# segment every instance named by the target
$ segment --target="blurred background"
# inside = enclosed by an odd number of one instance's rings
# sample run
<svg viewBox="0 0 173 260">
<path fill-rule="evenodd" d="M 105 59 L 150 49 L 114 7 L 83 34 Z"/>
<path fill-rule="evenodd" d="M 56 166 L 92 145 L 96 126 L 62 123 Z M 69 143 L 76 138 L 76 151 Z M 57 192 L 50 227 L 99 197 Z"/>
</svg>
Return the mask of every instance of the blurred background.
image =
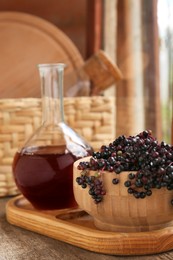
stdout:
<svg viewBox="0 0 173 260">
<path fill-rule="evenodd" d="M 66 34 L 72 41 L 78 49 L 84 60 L 86 60 L 92 55 L 100 49 L 104 50 L 115 64 L 119 67 L 123 75 L 123 79 L 99 94 L 109 96 L 115 96 L 116 109 L 115 113 L 116 121 L 115 127 L 117 136 L 123 133 L 127 135 L 135 134 L 144 129 L 151 129 L 154 135 L 160 140 L 164 139 L 167 142 L 172 142 L 172 101 L 173 79 L 173 0 L 80 0 L 47 0 L 43 1 L 39 0 L 9 0 L 11 1 L 0 0 L 0 11 L 15 11 L 29 13 L 40 17 L 54 24 Z"/>
</svg>

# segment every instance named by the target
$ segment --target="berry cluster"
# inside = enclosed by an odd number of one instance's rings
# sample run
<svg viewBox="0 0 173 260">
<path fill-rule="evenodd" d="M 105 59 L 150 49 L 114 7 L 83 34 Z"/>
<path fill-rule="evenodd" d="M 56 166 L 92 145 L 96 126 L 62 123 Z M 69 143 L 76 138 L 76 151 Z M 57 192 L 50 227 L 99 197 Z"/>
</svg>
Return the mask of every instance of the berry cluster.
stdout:
<svg viewBox="0 0 173 260">
<path fill-rule="evenodd" d="M 103 187 L 103 185 L 102 181 L 99 176 L 99 174 L 97 174 L 94 176 L 88 176 L 88 174 L 89 172 L 85 170 L 84 172 L 83 170 L 81 177 L 77 177 L 76 180 L 76 182 L 83 188 L 87 188 L 85 187 L 89 186 L 89 196 L 90 194 L 96 204 L 102 201 L 103 197 L 106 193 Z"/>
<path fill-rule="evenodd" d="M 80 162 L 77 169 L 81 170 L 81 176 L 76 179 L 77 183 L 84 188 L 89 187 L 89 193 L 95 201 L 97 203 L 101 201 L 106 193 L 103 187 L 103 184 L 100 176 L 102 171 L 115 172 L 116 176 L 112 181 L 113 184 L 118 184 L 120 180 L 116 177 L 123 171 L 129 171 L 128 179 L 126 180 L 124 184 L 129 194 L 131 194 L 136 198 L 144 198 L 152 194 L 152 189 L 155 188 L 159 189 L 165 187 L 169 190 L 173 190 L 173 146 L 169 145 L 164 142 L 159 143 L 152 135 L 152 133 L 149 129 L 148 131 L 144 131 L 135 136 L 124 137 L 124 135 L 120 136 L 107 146 L 103 145 L 98 152 L 94 152 L 89 162 Z M 96 176 L 89 176 L 89 170 L 96 171 Z M 171 203 L 173 204 L 173 199 Z"/>
</svg>

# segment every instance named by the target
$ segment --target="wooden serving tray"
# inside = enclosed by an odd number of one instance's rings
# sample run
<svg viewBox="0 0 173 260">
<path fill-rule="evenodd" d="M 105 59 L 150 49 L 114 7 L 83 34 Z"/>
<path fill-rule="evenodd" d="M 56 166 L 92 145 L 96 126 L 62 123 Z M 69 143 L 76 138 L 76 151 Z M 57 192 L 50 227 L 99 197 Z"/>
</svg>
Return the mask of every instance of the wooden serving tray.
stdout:
<svg viewBox="0 0 173 260">
<path fill-rule="evenodd" d="M 109 232 L 98 230 L 94 225 L 92 217 L 88 215 L 85 211 L 83 211 L 78 208 L 74 208 L 62 210 L 40 211 L 34 209 L 28 201 L 21 195 L 9 200 L 6 206 L 6 213 L 8 222 L 12 224 L 47 236 L 79 247 L 85 249 L 99 253 L 115 255 L 140 255 L 153 254 L 168 251 L 173 249 L 173 227 L 169 227 L 156 231 L 133 233 L 123 233 Z"/>
</svg>

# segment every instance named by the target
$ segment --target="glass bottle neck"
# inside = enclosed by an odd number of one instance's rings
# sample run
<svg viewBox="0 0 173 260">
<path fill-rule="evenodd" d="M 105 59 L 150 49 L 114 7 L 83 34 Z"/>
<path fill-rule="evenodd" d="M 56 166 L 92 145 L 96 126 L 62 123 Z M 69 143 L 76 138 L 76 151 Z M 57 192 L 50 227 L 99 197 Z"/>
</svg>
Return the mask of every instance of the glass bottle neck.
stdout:
<svg viewBox="0 0 173 260">
<path fill-rule="evenodd" d="M 41 83 L 42 105 L 42 124 L 47 125 L 53 124 L 57 124 L 61 122 L 64 122 L 64 117 L 63 96 L 63 83 L 64 69 L 65 65 L 60 63 L 56 63 L 58 64 L 42 64 L 38 65 L 40 75 Z"/>
</svg>

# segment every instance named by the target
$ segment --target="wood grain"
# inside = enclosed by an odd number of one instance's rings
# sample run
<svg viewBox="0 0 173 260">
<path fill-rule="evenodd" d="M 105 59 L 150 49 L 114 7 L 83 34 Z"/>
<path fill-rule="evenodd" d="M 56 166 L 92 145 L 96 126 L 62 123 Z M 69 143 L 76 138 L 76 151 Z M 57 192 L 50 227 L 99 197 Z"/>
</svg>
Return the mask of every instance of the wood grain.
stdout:
<svg viewBox="0 0 173 260">
<path fill-rule="evenodd" d="M 18 12 L 0 12 L 0 48 L 1 52 L 0 69 L 1 73 L 0 82 L 0 98 L 40 97 L 40 81 L 37 69 L 37 64 L 42 63 L 53 63 L 62 62 L 67 65 L 65 72 L 65 74 L 69 74 L 73 71 L 74 73 L 84 62 L 79 52 L 71 40 L 60 30 L 56 26 L 41 18 L 29 14 Z M 66 86 L 68 89 L 70 86 Z"/>
<path fill-rule="evenodd" d="M 127 188 L 124 184 L 128 179 L 128 174 L 131 172 L 125 171 L 118 174 L 112 172 L 104 171 L 104 170 L 100 172 L 100 177 L 103 183 L 104 190 L 106 191 L 106 195 L 104 197 L 102 202 L 98 204 L 95 204 L 91 196 L 89 196 L 89 186 L 84 189 L 75 181 L 77 177 L 81 176 L 81 170 L 78 170 L 78 166 L 81 161 L 90 161 L 90 157 L 86 157 L 78 160 L 74 163 L 73 170 L 73 185 L 74 195 L 77 202 L 81 209 L 85 210 L 89 214 L 93 217 L 96 227 L 102 230 L 117 232 L 136 232 L 151 231 L 165 228 L 173 225 L 173 208 L 171 202 L 173 196 L 173 192 L 164 187 L 160 189 L 152 189 L 152 195 L 146 197 L 142 199 L 136 199 L 133 195 L 128 193 Z M 119 181 L 118 185 L 113 185 L 112 181 L 116 177 Z M 87 174 L 90 176 L 95 176 L 96 171 L 91 171 Z M 138 188 L 138 191 L 142 191 L 144 188 Z M 131 179 L 131 184 L 133 181 Z"/>
<path fill-rule="evenodd" d="M 173 248 L 173 227 L 168 227 L 160 230 L 149 232 L 127 233 L 109 232 L 101 231 L 95 228 L 92 218 L 79 209 L 72 209 L 49 211 L 38 211 L 33 208 L 21 195 L 8 201 L 6 208 L 7 219 L 9 223 L 44 235 L 76 246 L 94 252 L 114 255 L 142 255 L 158 253 L 170 250 Z"/>
</svg>

